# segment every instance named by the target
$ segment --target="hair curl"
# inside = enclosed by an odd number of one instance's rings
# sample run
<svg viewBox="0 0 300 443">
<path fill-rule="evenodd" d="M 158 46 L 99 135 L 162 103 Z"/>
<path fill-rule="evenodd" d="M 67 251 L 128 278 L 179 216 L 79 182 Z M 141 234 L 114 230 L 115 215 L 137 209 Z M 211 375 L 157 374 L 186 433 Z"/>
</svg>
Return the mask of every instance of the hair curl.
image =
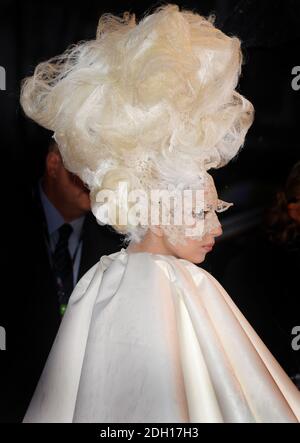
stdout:
<svg viewBox="0 0 300 443">
<path fill-rule="evenodd" d="M 134 15 L 125 12 L 122 19 L 107 13 L 100 17 L 95 40 L 83 41 L 71 46 L 63 53 L 37 65 L 32 76 L 23 80 L 21 91 L 21 104 L 27 116 L 46 128 L 53 131 L 67 169 L 78 175 L 91 190 L 92 208 L 95 204 L 94 197 L 104 181 L 108 187 L 116 187 L 118 176 L 125 176 L 131 181 L 129 170 L 134 170 L 141 188 L 149 189 L 155 185 L 193 180 L 202 167 L 206 170 L 223 166 L 235 156 L 243 144 L 246 133 L 253 120 L 253 108 L 250 102 L 235 90 L 240 73 L 242 60 L 239 38 L 227 36 L 213 25 L 212 21 L 190 11 L 180 11 L 177 5 L 165 5 L 136 23 Z M 144 231 L 138 233 L 140 228 L 128 226 L 124 231 L 140 239 Z M 113 227 L 119 232 L 125 232 L 117 226 Z"/>
</svg>

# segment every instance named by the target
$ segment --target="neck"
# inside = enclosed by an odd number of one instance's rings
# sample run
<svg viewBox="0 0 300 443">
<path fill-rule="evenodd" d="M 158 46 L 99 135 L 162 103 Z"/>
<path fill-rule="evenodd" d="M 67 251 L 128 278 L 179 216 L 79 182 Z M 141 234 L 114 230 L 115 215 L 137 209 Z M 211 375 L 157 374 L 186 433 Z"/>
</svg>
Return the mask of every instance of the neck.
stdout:
<svg viewBox="0 0 300 443">
<path fill-rule="evenodd" d="M 172 253 L 167 247 L 164 242 L 162 237 L 156 235 L 149 229 L 146 234 L 142 241 L 138 243 L 133 243 L 131 242 L 127 248 L 128 253 L 135 252 L 147 252 L 155 254 L 167 255 L 171 255 Z"/>
</svg>

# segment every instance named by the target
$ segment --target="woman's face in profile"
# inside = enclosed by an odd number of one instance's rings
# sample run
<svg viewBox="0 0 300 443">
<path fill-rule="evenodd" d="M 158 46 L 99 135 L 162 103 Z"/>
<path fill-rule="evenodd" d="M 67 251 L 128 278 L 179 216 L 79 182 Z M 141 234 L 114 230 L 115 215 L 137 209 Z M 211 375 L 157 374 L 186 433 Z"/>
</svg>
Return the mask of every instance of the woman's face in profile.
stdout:
<svg viewBox="0 0 300 443">
<path fill-rule="evenodd" d="M 185 236 L 185 244 L 178 243 L 174 245 L 168 241 L 167 237 L 164 234 L 164 241 L 170 252 L 170 253 L 178 258 L 185 259 L 193 263 L 200 263 L 204 261 L 207 253 L 211 251 L 215 243 L 215 238 L 222 234 L 222 228 L 215 211 L 218 206 L 218 201 L 219 203 L 217 192 L 212 179 L 207 181 L 204 192 L 204 235 L 198 237 Z M 192 226 L 196 226 L 197 220 L 197 214 L 193 210 L 193 214 L 195 217 L 195 224 Z"/>
</svg>

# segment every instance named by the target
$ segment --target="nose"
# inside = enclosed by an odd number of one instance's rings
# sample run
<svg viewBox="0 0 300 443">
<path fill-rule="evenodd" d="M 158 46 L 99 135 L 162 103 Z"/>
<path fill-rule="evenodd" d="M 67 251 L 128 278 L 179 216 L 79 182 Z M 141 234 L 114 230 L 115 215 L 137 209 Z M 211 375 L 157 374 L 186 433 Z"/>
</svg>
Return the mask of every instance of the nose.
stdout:
<svg viewBox="0 0 300 443">
<path fill-rule="evenodd" d="M 219 222 L 218 226 L 213 229 L 210 233 L 212 236 L 216 237 L 221 236 L 223 232 L 221 224 Z"/>
</svg>

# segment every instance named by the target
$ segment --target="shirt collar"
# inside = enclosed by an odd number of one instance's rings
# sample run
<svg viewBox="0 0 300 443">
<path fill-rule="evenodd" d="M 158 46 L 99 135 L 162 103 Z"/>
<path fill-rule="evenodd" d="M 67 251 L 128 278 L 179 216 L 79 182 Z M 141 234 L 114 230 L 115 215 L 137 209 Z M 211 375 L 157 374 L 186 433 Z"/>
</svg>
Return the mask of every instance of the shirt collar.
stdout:
<svg viewBox="0 0 300 443">
<path fill-rule="evenodd" d="M 45 214 L 48 231 L 50 236 L 62 226 L 66 222 L 61 214 L 51 202 L 48 198 L 43 189 L 42 184 L 40 179 L 38 183 L 39 191 L 43 208 Z M 68 223 L 73 227 L 73 232 L 79 239 L 85 217 L 84 215 Z"/>
</svg>

